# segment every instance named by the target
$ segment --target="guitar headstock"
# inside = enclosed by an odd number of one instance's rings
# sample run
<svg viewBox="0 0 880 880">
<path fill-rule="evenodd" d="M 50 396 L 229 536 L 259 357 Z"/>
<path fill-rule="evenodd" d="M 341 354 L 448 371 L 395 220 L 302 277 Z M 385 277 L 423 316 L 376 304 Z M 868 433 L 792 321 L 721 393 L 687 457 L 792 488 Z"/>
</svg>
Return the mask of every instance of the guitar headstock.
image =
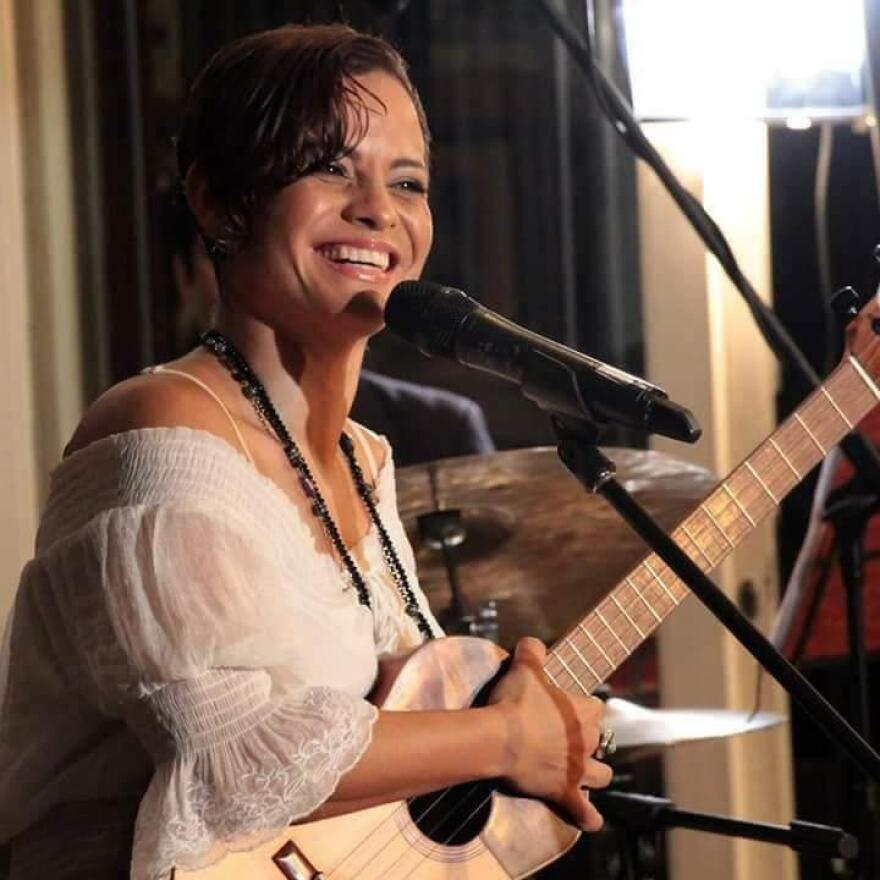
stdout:
<svg viewBox="0 0 880 880">
<path fill-rule="evenodd" d="M 854 356 L 866 371 L 876 380 L 880 380 L 880 287 L 876 294 L 859 308 L 857 294 L 853 291 L 851 295 L 845 292 L 852 289 L 845 289 L 840 293 L 849 296 L 855 296 L 856 301 L 850 305 L 848 310 L 856 313 L 847 326 L 846 331 L 846 354 Z"/>
</svg>

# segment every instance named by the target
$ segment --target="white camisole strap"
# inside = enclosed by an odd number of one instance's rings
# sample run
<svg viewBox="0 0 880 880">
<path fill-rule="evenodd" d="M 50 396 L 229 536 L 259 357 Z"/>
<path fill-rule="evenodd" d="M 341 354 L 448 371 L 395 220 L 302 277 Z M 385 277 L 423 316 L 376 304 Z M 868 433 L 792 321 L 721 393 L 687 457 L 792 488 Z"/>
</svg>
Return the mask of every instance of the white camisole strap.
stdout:
<svg viewBox="0 0 880 880">
<path fill-rule="evenodd" d="M 227 417 L 234 431 L 238 441 L 244 453 L 252 465 L 256 468 L 256 463 L 248 447 L 240 430 L 228 408 L 210 386 L 202 380 L 190 373 L 161 365 L 157 365 L 149 369 L 148 372 L 174 375 L 188 380 L 196 384 L 211 396 L 219 406 Z"/>
<path fill-rule="evenodd" d="M 349 423 L 356 437 L 359 446 L 367 465 L 367 474 L 370 484 L 375 486 L 378 475 L 378 466 L 369 435 L 368 429 L 356 422 L 349 420 Z"/>
</svg>

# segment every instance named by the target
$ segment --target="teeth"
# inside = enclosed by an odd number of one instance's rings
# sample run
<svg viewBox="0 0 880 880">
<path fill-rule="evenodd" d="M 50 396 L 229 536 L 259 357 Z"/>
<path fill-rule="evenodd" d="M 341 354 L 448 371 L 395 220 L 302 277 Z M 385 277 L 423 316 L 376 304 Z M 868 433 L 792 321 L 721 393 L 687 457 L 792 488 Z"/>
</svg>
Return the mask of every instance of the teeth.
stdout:
<svg viewBox="0 0 880 880">
<path fill-rule="evenodd" d="M 368 265 L 378 268 L 383 271 L 387 270 L 390 264 L 390 255 L 385 252 L 368 249 L 357 248 L 347 245 L 335 244 L 322 247 L 319 251 L 327 258 L 334 261 L 356 263 Z"/>
</svg>

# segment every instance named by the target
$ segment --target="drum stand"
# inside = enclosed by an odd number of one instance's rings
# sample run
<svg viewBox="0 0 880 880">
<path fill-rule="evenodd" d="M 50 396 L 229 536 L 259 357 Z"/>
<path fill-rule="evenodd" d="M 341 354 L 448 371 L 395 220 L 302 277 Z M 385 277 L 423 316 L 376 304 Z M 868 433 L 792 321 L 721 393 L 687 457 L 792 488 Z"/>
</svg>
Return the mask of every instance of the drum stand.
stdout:
<svg viewBox="0 0 880 880">
<path fill-rule="evenodd" d="M 419 516 L 417 521 L 421 540 L 426 545 L 441 552 L 451 594 L 451 604 L 439 612 L 438 619 L 445 633 L 452 635 L 467 635 L 485 638 L 497 644 L 500 639 L 497 606 L 493 599 L 476 603 L 470 602 L 464 594 L 459 581 L 456 551 L 467 540 L 467 532 L 460 509 L 436 509 L 430 512 Z"/>
</svg>

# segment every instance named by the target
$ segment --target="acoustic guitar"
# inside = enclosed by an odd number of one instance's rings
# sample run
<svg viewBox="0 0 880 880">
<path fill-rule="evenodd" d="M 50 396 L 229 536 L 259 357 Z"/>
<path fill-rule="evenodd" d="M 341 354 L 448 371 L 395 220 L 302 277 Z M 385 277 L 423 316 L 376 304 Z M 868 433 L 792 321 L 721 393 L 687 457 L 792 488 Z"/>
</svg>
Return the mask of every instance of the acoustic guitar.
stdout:
<svg viewBox="0 0 880 880">
<path fill-rule="evenodd" d="M 176 880 L 443 880 L 511 880 L 528 876 L 566 852 L 581 834 L 542 801 L 519 796 L 483 781 L 342 816 L 285 828 L 272 840 L 250 851 L 230 855 L 218 864 L 193 872 L 176 871 Z M 876 296 L 847 329 L 847 352 L 829 378 L 671 533 L 677 544 L 705 571 L 711 571 L 762 521 L 819 461 L 879 403 L 880 309 Z M 555 684 L 568 692 L 593 692 L 689 595 L 689 591 L 655 554 L 647 555 L 586 617 L 579 621 L 549 650 L 544 671 Z M 373 702 L 388 710 L 460 709 L 469 706 L 497 673 L 506 653 L 491 642 L 469 637 L 451 637 L 426 643 L 406 658 L 382 666 Z"/>
</svg>

